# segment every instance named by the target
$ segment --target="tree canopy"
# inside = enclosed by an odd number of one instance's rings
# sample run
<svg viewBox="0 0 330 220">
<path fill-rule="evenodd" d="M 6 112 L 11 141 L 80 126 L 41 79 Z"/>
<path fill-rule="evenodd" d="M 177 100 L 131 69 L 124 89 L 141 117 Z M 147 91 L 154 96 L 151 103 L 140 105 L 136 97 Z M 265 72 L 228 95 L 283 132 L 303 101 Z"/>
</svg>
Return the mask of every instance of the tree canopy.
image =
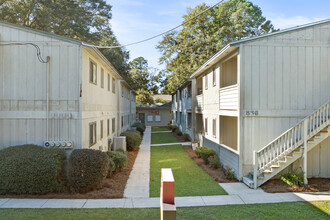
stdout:
<svg viewBox="0 0 330 220">
<path fill-rule="evenodd" d="M 165 63 L 168 76 L 165 87 L 164 92 L 168 93 L 172 91 L 185 80 L 199 67 L 218 51 L 230 42 L 271 32 L 275 30 L 271 22 L 264 17 L 260 8 L 249 1 L 245 0 L 228 0 L 203 14 L 184 25 L 181 31 L 177 32 L 173 32 L 166 34 L 156 48 L 161 52 L 160 63 Z M 186 15 L 183 16 L 184 21 L 186 21 L 209 7 L 204 3 L 197 6 L 193 9 L 189 8 Z"/>
<path fill-rule="evenodd" d="M 0 0 L 0 20 L 60 35 L 76 39 L 97 45 L 119 45 L 118 41 L 113 33 L 111 29 L 110 20 L 112 16 L 111 11 L 112 6 L 108 4 L 105 0 L 32 0 L 28 1 L 24 0 L 8 0 L 6 1 Z M 129 53 L 120 47 L 116 49 L 102 49 L 101 51 L 105 56 L 115 67 L 122 74 L 127 77 Z"/>
</svg>

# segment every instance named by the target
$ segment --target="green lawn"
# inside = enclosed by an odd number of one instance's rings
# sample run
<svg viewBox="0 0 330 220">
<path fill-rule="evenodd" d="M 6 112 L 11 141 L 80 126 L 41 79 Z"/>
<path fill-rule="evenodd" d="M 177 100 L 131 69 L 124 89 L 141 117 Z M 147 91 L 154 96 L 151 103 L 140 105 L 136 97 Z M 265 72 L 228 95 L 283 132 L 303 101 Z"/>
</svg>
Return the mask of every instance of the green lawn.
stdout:
<svg viewBox="0 0 330 220">
<path fill-rule="evenodd" d="M 288 219 L 292 220 L 311 219 L 316 219 L 320 220 L 325 219 L 329 219 L 330 211 L 330 201 L 319 201 L 310 203 L 304 202 L 280 203 L 264 204 L 242 205 L 219 206 L 184 208 L 177 208 L 177 219 L 186 219 L 190 220 L 197 219 L 249 219 L 253 220 L 264 219 Z M 142 219 L 146 220 L 151 219 L 160 219 L 160 212 L 158 208 L 146 208 L 144 209 L 0 209 L 0 219 L 61 219 L 68 220 L 75 219 L 79 220 L 88 219 Z"/>
<path fill-rule="evenodd" d="M 160 186 L 161 168 L 172 168 L 173 173 L 175 181 L 175 196 L 196 196 L 219 195 L 224 195 L 227 193 L 219 185 L 192 160 L 184 150 L 181 145 L 171 145 L 167 146 L 152 146 L 151 149 L 150 174 L 150 197 L 160 197 Z"/>
<path fill-rule="evenodd" d="M 169 128 L 167 127 L 152 127 L 152 130 L 150 131 L 169 131 Z"/>
<path fill-rule="evenodd" d="M 174 143 L 179 142 L 177 138 L 171 133 L 152 133 L 151 136 L 151 144 L 159 144 L 170 143 Z"/>
</svg>

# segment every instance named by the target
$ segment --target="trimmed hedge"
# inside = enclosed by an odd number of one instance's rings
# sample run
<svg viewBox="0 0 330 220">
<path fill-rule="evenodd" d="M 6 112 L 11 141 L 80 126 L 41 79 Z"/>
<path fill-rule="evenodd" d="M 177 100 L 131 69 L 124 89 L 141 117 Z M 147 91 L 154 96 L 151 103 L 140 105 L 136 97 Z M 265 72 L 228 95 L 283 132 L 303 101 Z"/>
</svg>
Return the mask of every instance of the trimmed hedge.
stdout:
<svg viewBox="0 0 330 220">
<path fill-rule="evenodd" d="M 111 177 L 113 173 L 114 173 L 116 169 L 116 165 L 114 161 L 109 155 L 108 153 L 109 159 L 109 168 L 108 170 L 107 177 Z"/>
<path fill-rule="evenodd" d="M 212 156 L 216 155 L 216 151 L 213 149 L 205 147 L 201 147 L 201 150 L 200 155 L 203 160 L 205 164 L 209 164 L 209 162 L 208 158 L 211 156 Z"/>
<path fill-rule="evenodd" d="M 175 125 L 172 125 L 171 128 L 172 132 L 177 132 L 175 131 L 179 128 Z"/>
<path fill-rule="evenodd" d="M 195 151 L 196 155 L 200 158 L 202 156 L 200 155 L 202 147 L 196 147 Z"/>
<path fill-rule="evenodd" d="M 126 136 L 126 138 L 127 150 L 131 151 L 139 149 L 140 145 L 142 141 L 142 139 L 140 135 L 135 131 L 126 131 L 122 133 L 121 132 L 120 136 Z"/>
<path fill-rule="evenodd" d="M 146 128 L 146 127 L 143 123 L 137 122 L 133 124 L 133 127 L 136 127 L 136 130 L 140 132 L 140 133 L 142 136 L 144 132 Z"/>
<path fill-rule="evenodd" d="M 185 133 L 184 136 L 184 140 L 187 141 L 191 141 L 191 138 L 189 134 L 187 133 Z"/>
<path fill-rule="evenodd" d="M 128 159 L 127 158 L 126 154 L 120 151 L 108 151 L 107 154 L 110 160 L 113 161 L 114 165 L 112 172 L 117 172 L 125 168 L 126 168 Z M 109 171 L 110 173 L 110 168 Z"/>
<path fill-rule="evenodd" d="M 102 182 L 106 177 L 108 173 L 109 169 L 109 158 L 106 153 L 102 152 L 98 150 L 86 149 L 77 149 L 72 152 L 69 160 L 68 175 L 68 181 L 71 191 L 76 192 L 86 192 L 90 190 L 93 190 L 100 187 Z"/>
<path fill-rule="evenodd" d="M 178 127 L 175 131 L 175 132 L 178 136 L 182 136 L 182 133 Z"/>
<path fill-rule="evenodd" d="M 210 156 L 208 159 L 209 166 L 215 169 L 219 168 L 221 166 L 220 163 L 219 157 L 216 155 L 212 155 L 214 156 Z"/>
<path fill-rule="evenodd" d="M 0 194 L 45 194 L 51 192 L 62 192 L 64 189 L 64 172 L 64 162 L 66 158 L 64 150 L 60 149 L 48 149 L 41 146 L 33 145 L 21 145 L 17 146 L 13 146 L 0 150 Z"/>
</svg>

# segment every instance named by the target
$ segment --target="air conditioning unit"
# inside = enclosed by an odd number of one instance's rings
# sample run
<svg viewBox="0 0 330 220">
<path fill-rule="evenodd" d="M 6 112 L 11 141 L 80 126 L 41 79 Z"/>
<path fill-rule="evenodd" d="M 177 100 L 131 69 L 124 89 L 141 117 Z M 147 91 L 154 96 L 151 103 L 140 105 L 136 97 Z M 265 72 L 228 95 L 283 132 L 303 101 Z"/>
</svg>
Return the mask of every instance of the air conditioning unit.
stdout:
<svg viewBox="0 0 330 220">
<path fill-rule="evenodd" d="M 114 139 L 114 150 L 122 149 L 122 150 L 126 151 L 126 136 L 115 136 Z"/>
</svg>

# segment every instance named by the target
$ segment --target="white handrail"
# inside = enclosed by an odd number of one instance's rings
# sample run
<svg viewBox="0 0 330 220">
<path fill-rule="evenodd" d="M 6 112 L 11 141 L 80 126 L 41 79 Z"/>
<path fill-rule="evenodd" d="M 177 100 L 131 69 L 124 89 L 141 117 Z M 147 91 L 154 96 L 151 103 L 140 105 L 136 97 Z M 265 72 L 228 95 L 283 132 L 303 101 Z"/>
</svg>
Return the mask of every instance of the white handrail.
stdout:
<svg viewBox="0 0 330 220">
<path fill-rule="evenodd" d="M 304 144 L 304 140 L 308 140 L 324 128 L 329 123 L 330 117 L 330 101 L 329 101 L 323 105 L 315 111 L 306 117 L 294 126 L 283 133 L 268 144 L 259 151 L 254 151 L 254 172 L 254 187 L 257 188 L 257 176 L 263 172 L 276 162 L 277 162 L 283 157 L 287 155 L 300 146 Z M 307 133 L 307 137 L 303 136 Z M 307 150 L 307 146 L 305 149 Z"/>
</svg>

